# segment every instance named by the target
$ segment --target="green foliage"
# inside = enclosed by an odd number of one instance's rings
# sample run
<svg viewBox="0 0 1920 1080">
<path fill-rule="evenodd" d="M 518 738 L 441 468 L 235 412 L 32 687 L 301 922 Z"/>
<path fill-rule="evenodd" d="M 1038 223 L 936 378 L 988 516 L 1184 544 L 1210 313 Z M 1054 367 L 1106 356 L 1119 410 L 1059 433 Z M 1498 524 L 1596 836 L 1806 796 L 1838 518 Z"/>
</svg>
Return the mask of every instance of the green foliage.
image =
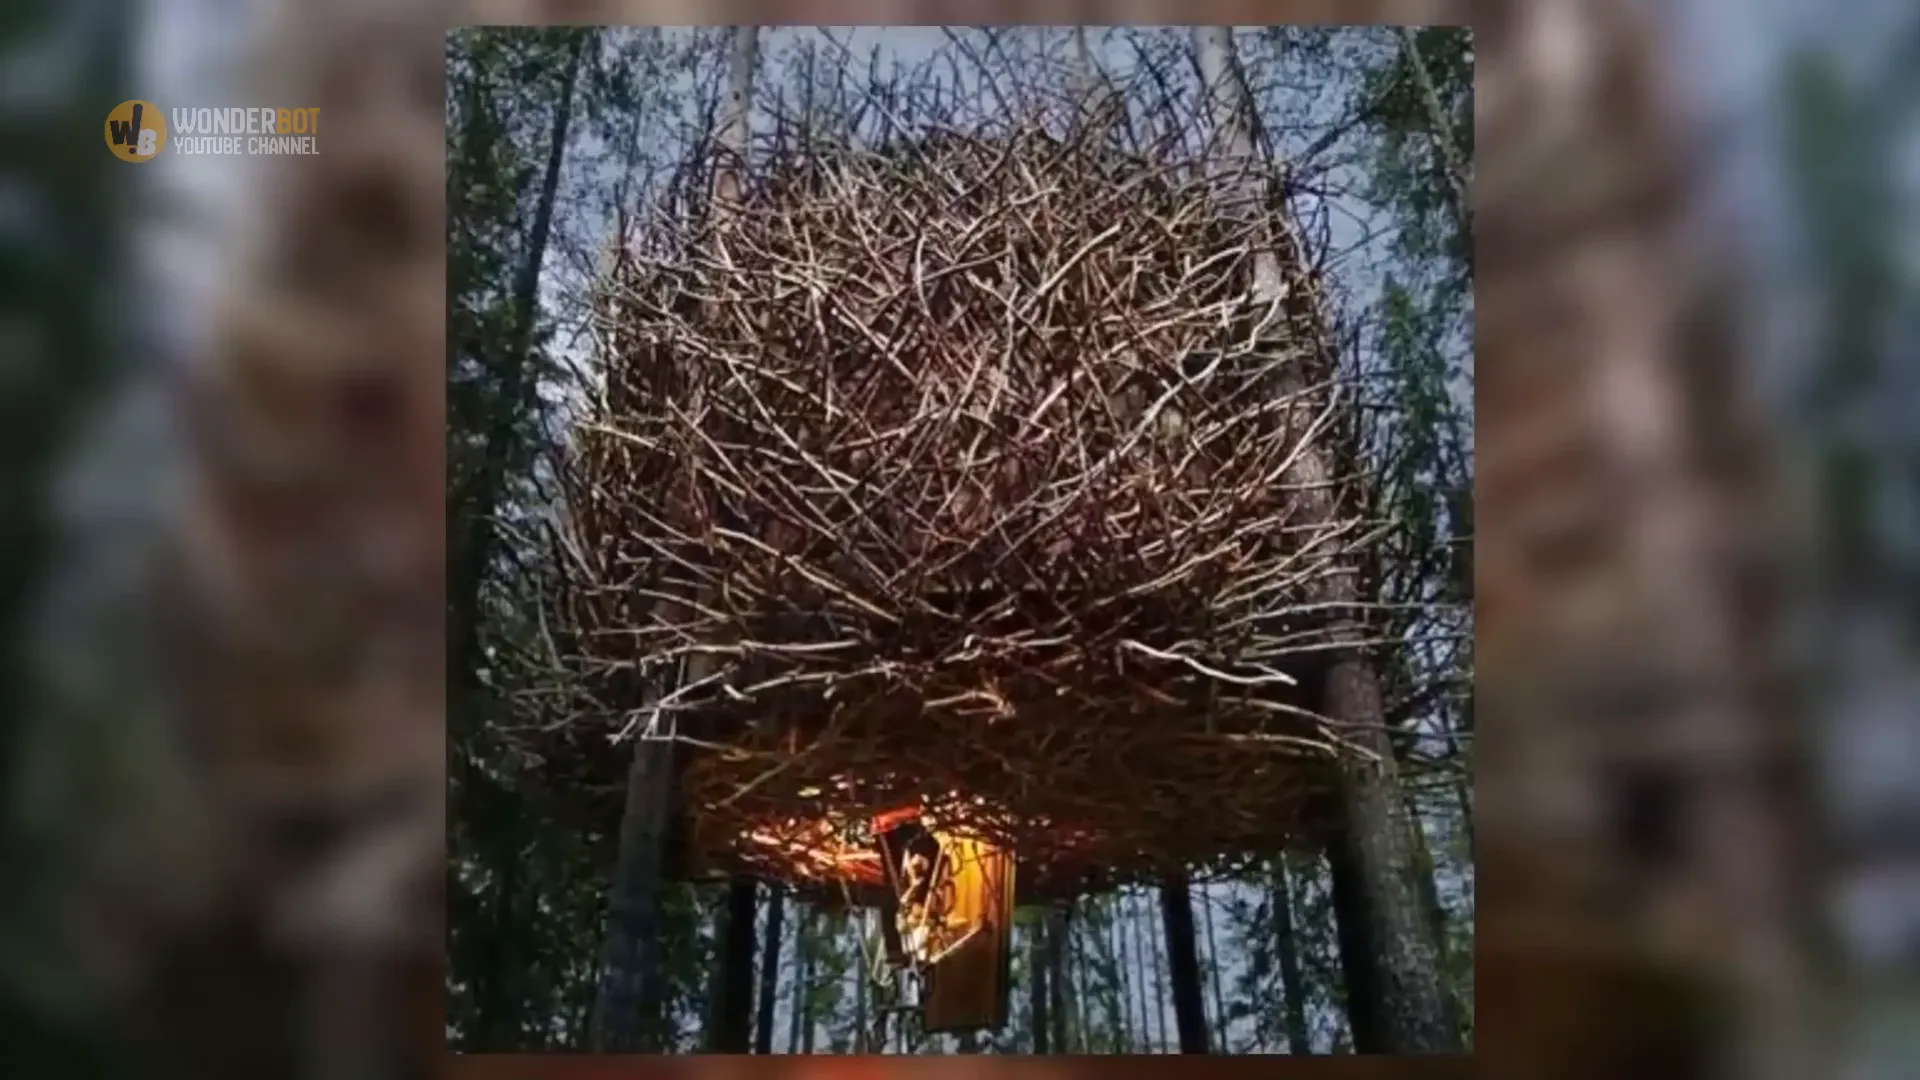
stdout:
<svg viewBox="0 0 1920 1080">
<path fill-rule="evenodd" d="M 156 789 L 155 717 L 138 662 L 137 615 L 125 596 L 103 597 L 102 579 L 124 553 L 87 530 L 124 528 L 133 490 L 152 485 L 151 456 L 73 475 L 75 449 L 99 428 L 100 411 L 136 358 L 154 359 L 141 291 L 129 280 L 135 219 L 161 205 L 148 174 L 112 159 L 101 144 L 102 111 L 124 95 L 132 43 L 130 6 L 117 0 L 61 3 L 12 3 L 0 23 L 0 44 L 10 78 L 0 81 L 0 139 L 8 147 L 0 177 L 0 410 L 0 693 L 0 877 L 0 1039 L 28 1071 L 41 1064 L 98 1073 L 109 1053 L 88 1025 L 98 1021 L 96 993 L 73 946 L 85 889 L 137 888 L 122 879 L 131 863 L 142 869 L 175 793 Z M 75 520 L 90 508 L 111 511 L 120 521 Z M 95 955 L 118 945 L 110 940 L 83 943 Z"/>
<path fill-rule="evenodd" d="M 1471 731 L 1473 531 L 1471 378 L 1473 257 L 1470 191 L 1473 145 L 1472 32 L 1461 27 L 1386 31 L 1356 82 L 1354 112 L 1366 118 L 1365 196 L 1394 227 L 1363 349 L 1363 371 L 1379 398 L 1363 424 L 1364 453 L 1376 470 L 1378 510 L 1394 524 L 1384 544 L 1382 599 L 1397 607 L 1386 636 L 1401 643 L 1386 674 L 1400 722 L 1438 738 L 1409 740 L 1406 753 L 1441 757 L 1457 778 L 1447 792 L 1417 792 L 1410 803 L 1426 835 L 1442 917 L 1441 964 L 1464 1025 L 1471 1031 L 1473 878 L 1469 786 L 1472 744 L 1456 735 Z"/>
<path fill-rule="evenodd" d="M 557 107 L 570 74 L 570 52 L 585 30 L 456 29 L 448 38 L 448 421 L 449 525 L 455 568 L 449 596 L 449 630 L 458 655 L 450 689 L 449 1026 L 462 1049 L 506 1050 L 577 1044 L 590 1009 L 605 898 L 593 870 L 595 850 L 610 841 L 602 834 L 560 828 L 517 783 L 517 767 L 495 733 L 514 713 L 516 700 L 541 674 L 520 658 L 539 651 L 546 581 L 536 553 L 518 544 L 508 560 L 489 557 L 503 516 L 538 497 L 538 461 L 547 447 L 536 388 L 550 371 L 538 325 L 539 308 L 515 293 L 528 260 L 539 256 L 528 239 Z"/>
<path fill-rule="evenodd" d="M 1392 207 L 1399 227 L 1393 245 L 1396 254 L 1416 265 L 1439 262 L 1471 268 L 1471 210 L 1456 193 L 1467 178 L 1458 172 L 1473 160 L 1474 133 L 1472 91 L 1474 56 L 1471 30 L 1455 27 L 1431 27 L 1413 31 L 1412 37 L 1440 108 L 1437 118 L 1404 43 L 1397 43 L 1389 58 L 1364 73 L 1357 93 L 1370 104 L 1368 125 L 1375 136 L 1367 195 L 1379 205 Z M 1471 279 L 1455 275 L 1443 282 L 1446 298 L 1458 306 L 1470 295 Z"/>
<path fill-rule="evenodd" d="M 1808 423 L 1814 444 L 1828 569 L 1850 587 L 1892 580 L 1920 593 L 1920 565 L 1892 507 L 1911 503 L 1920 466 L 1911 452 L 1902 452 L 1911 417 L 1883 403 L 1908 400 L 1912 365 L 1897 358 L 1920 334 L 1920 288 L 1916 288 L 1912 266 L 1897 245 L 1898 223 L 1911 220 L 1910 200 L 1899 187 L 1899 148 L 1920 112 L 1920 83 L 1911 63 L 1920 50 L 1920 33 L 1879 70 L 1850 79 L 1832 54 L 1804 52 L 1789 62 L 1781 102 L 1784 164 L 1799 215 L 1799 271 L 1790 285 L 1815 313 L 1814 359 L 1795 388 L 1794 410 Z"/>
</svg>

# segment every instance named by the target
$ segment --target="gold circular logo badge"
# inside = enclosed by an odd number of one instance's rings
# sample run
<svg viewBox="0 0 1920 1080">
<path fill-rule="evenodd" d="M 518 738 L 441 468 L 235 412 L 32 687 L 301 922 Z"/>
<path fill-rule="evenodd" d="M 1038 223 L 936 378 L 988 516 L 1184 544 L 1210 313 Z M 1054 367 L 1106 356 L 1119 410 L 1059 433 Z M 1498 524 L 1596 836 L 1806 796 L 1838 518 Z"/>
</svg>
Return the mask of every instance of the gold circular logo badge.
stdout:
<svg viewBox="0 0 1920 1080">
<path fill-rule="evenodd" d="M 129 100 L 119 104 L 110 112 L 105 125 L 105 137 L 109 150 L 123 161 L 138 163 L 146 162 L 157 156 L 168 140 L 165 116 L 157 105 L 141 100 Z"/>
</svg>

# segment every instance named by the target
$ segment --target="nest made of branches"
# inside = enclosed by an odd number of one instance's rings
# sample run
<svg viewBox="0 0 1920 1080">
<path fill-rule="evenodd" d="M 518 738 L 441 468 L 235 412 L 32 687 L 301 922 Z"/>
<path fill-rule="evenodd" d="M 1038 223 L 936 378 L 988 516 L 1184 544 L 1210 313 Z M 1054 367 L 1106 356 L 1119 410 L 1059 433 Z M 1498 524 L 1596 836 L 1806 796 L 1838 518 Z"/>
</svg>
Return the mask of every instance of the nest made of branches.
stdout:
<svg viewBox="0 0 1920 1080">
<path fill-rule="evenodd" d="M 1343 739 L 1318 713 L 1316 683 L 1327 658 L 1364 619 L 1331 583 L 1355 572 L 1372 532 L 1358 478 L 1327 467 L 1346 431 L 1310 273 L 1283 264 L 1284 300 L 1254 302 L 1254 255 L 1272 244 L 1265 224 L 1234 213 L 1201 173 L 1032 129 L 988 137 L 946 132 L 885 152 L 810 149 L 764 162 L 733 200 L 696 219 L 662 212 L 626 248 L 601 314 L 605 392 L 580 427 L 573 466 L 566 638 L 589 702 L 529 745 L 553 788 L 595 793 L 600 820 L 616 820 L 628 738 L 649 733 L 693 746 L 680 789 L 706 861 L 796 880 L 820 877 L 818 823 L 923 799 L 948 802 L 950 820 L 1008 843 L 1063 883 L 1150 873 L 1198 861 L 1274 851 L 1305 831 Z"/>
</svg>

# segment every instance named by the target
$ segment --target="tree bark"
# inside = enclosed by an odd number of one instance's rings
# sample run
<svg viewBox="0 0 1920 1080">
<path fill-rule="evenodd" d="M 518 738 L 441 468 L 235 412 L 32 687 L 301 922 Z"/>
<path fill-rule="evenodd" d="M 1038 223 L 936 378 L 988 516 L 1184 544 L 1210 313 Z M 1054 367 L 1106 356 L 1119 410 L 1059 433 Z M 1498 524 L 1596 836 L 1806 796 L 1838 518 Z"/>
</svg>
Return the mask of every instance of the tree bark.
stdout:
<svg viewBox="0 0 1920 1080">
<path fill-rule="evenodd" d="M 1120 1044 L 1122 1052 L 1131 1053 L 1138 1047 L 1133 1036 L 1137 1028 L 1134 1019 L 1135 983 L 1133 952 L 1130 945 L 1126 927 L 1126 914 L 1124 906 L 1110 901 L 1108 908 L 1111 917 L 1115 946 L 1115 963 L 1120 999 Z"/>
<path fill-rule="evenodd" d="M 1437 868 L 1416 809 L 1409 799 L 1406 805 L 1414 846 L 1414 881 L 1433 937 L 1440 966 L 1436 973 L 1440 980 L 1441 993 L 1449 1021 L 1458 1032 L 1463 1028 L 1459 1001 L 1448 981 L 1445 967 L 1447 955 L 1448 916 L 1438 892 Z"/>
<path fill-rule="evenodd" d="M 1380 1013 L 1383 1006 L 1379 988 L 1379 959 L 1371 921 L 1368 917 L 1365 887 L 1356 860 L 1346 841 L 1336 838 L 1330 841 L 1326 851 L 1347 1014 L 1355 1054 L 1392 1053 L 1384 1031 L 1385 1022 Z"/>
<path fill-rule="evenodd" d="M 1458 1032 L 1449 1021 L 1439 985 L 1437 951 L 1413 884 L 1413 852 L 1397 764 L 1385 727 L 1379 680 L 1363 647 L 1367 632 L 1359 606 L 1363 600 L 1352 573 L 1323 573 L 1313 590 L 1331 614 L 1331 636 L 1344 647 L 1327 676 L 1323 712 L 1346 730 L 1343 735 L 1363 753 L 1343 754 L 1340 809 L 1357 888 L 1349 890 L 1347 917 L 1366 921 L 1366 936 L 1381 960 L 1367 986 L 1373 994 L 1383 1050 L 1394 1054 L 1459 1050 Z M 1282 305 L 1289 315 L 1325 334 L 1324 314 L 1314 309 L 1311 289 L 1292 289 L 1281 267 L 1299 264 L 1301 253 L 1288 223 L 1268 216 L 1265 175 L 1255 151 L 1252 100 L 1234 54 L 1230 27 L 1195 27 L 1193 36 L 1221 150 L 1231 168 L 1226 183 L 1237 189 L 1229 203 L 1267 233 L 1254 261 L 1252 299 L 1256 306 Z M 1331 447 L 1318 444 L 1305 446 L 1286 476 L 1311 517 L 1331 524 L 1341 515 L 1331 487 L 1336 474 Z M 1317 354 L 1289 367 L 1281 391 L 1295 403 L 1288 408 L 1290 429 L 1307 433 L 1323 402 L 1311 401 L 1307 388 L 1334 375 L 1335 363 L 1323 343 Z"/>
<path fill-rule="evenodd" d="M 856 967 L 854 1033 L 853 1049 L 856 1054 L 870 1053 L 868 1019 L 869 990 L 872 982 L 868 968 L 869 958 L 864 932 L 864 918 L 857 914 L 849 914 L 846 921 L 853 926 L 856 946 Z"/>
<path fill-rule="evenodd" d="M 1092 1038 L 1092 1006 L 1089 1001 L 1092 984 L 1089 978 L 1084 933 L 1079 927 L 1085 916 L 1084 901 L 1078 901 L 1074 910 L 1069 911 L 1066 921 L 1065 941 L 1067 978 L 1066 985 L 1070 986 L 1075 1037 L 1072 1045 L 1077 1054 L 1093 1053 Z"/>
<path fill-rule="evenodd" d="M 722 925 L 718 961 L 719 975 L 711 1011 L 711 1024 L 707 1040 L 707 1050 L 714 1053 L 743 1054 L 750 1050 L 754 995 L 755 924 L 757 887 L 752 877 L 739 876 L 729 883 Z"/>
<path fill-rule="evenodd" d="M 1290 876 L 1284 856 L 1275 862 L 1274 886 L 1272 899 L 1277 939 L 1276 944 L 1282 984 L 1285 1025 L 1290 1053 L 1297 1056 L 1312 1054 L 1312 1049 L 1305 1011 L 1304 984 L 1300 963 L 1291 895 Z"/>
<path fill-rule="evenodd" d="M 757 26 L 737 26 L 733 28 L 729 52 L 729 80 L 726 109 L 717 134 L 718 150 L 721 156 L 716 173 L 716 193 L 723 201 L 737 200 L 742 190 L 741 172 L 748 147 L 749 116 L 758 56 Z"/>
<path fill-rule="evenodd" d="M 1163 879 L 1160 889 L 1161 906 L 1168 959 L 1167 964 L 1181 1054 L 1211 1054 L 1204 1001 L 1203 979 L 1198 960 L 1195 923 L 1189 886 L 1184 874 Z"/>
<path fill-rule="evenodd" d="M 1050 1033 L 1051 1022 L 1048 951 L 1046 941 L 1049 936 L 1050 920 L 1044 919 L 1033 927 L 1033 935 L 1029 943 L 1029 985 L 1031 994 L 1030 1015 L 1033 1053 L 1037 1055 L 1051 1054 Z"/>
<path fill-rule="evenodd" d="M 768 883 L 769 895 L 764 943 L 762 948 L 754 1053 L 761 1055 L 771 1055 L 772 1051 L 783 926 L 784 893 L 778 886 Z"/>
<path fill-rule="evenodd" d="M 817 929 L 817 916 L 811 912 L 803 926 L 804 931 L 802 955 L 801 979 L 797 989 L 799 1004 L 796 1013 L 800 1030 L 800 1053 L 812 1055 L 815 1045 L 815 1018 L 813 1014 L 813 985 L 817 967 L 816 951 L 819 945 L 812 939 Z"/>
<path fill-rule="evenodd" d="M 663 740 L 637 739 L 629 772 L 610 901 L 607 940 L 602 956 L 600 984 L 591 1024 L 590 1049 L 600 1053 L 644 1053 L 660 1051 L 661 1007 L 664 1001 L 661 904 L 665 850 L 677 770 L 673 743 Z"/>
<path fill-rule="evenodd" d="M 1045 943 L 1050 993 L 1050 1016 L 1053 1022 L 1052 1043 L 1056 1053 L 1067 1054 L 1075 1052 L 1072 1037 L 1072 1002 L 1073 991 L 1066 974 L 1066 952 L 1068 944 L 1069 922 L 1065 908 L 1057 908 L 1050 911 L 1047 918 Z"/>
<path fill-rule="evenodd" d="M 791 1055 L 800 1053 L 803 1007 L 808 977 L 806 961 L 806 945 L 807 931 L 810 920 L 807 909 L 798 910 L 794 939 L 794 975 L 791 1005 L 789 1016 L 789 1029 L 786 1052 Z"/>
</svg>

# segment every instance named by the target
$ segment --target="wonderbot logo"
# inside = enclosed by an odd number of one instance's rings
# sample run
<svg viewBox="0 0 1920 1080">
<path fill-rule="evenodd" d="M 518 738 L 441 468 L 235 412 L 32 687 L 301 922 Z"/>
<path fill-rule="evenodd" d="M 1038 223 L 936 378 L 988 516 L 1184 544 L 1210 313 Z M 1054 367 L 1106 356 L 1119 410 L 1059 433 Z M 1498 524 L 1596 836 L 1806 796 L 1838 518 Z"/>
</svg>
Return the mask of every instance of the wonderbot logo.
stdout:
<svg viewBox="0 0 1920 1080">
<path fill-rule="evenodd" d="M 169 116 L 151 102 L 136 99 L 119 103 L 108 115 L 105 132 L 108 149 L 121 160 L 137 163 L 149 161 L 170 147 L 177 155 L 226 156 L 318 155 L 319 108 L 275 107 L 201 107 L 173 108 Z"/>
<path fill-rule="evenodd" d="M 110 112 L 106 122 L 106 143 L 114 155 L 122 160 L 137 163 L 148 161 L 158 155 L 167 142 L 167 128 L 165 119 L 158 107 L 147 101 L 131 100 L 120 103 Z"/>
</svg>

